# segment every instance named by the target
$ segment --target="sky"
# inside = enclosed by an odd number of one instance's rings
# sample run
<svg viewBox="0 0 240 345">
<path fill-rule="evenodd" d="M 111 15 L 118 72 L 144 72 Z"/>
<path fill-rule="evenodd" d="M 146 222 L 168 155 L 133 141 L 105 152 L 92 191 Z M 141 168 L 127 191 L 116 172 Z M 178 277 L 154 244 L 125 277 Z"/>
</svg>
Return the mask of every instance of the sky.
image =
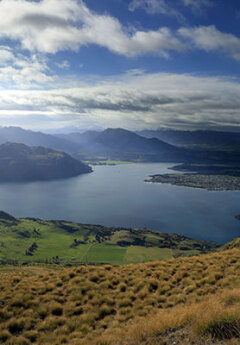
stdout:
<svg viewBox="0 0 240 345">
<path fill-rule="evenodd" d="M 27 129 L 40 130 L 64 128 L 96 129 L 112 127 L 120 127 L 132 130 L 167 128 L 190 130 L 198 129 L 240 131 L 240 2 L 235 0 L 49 0 L 0 0 L 0 126 L 20 126 Z"/>
</svg>

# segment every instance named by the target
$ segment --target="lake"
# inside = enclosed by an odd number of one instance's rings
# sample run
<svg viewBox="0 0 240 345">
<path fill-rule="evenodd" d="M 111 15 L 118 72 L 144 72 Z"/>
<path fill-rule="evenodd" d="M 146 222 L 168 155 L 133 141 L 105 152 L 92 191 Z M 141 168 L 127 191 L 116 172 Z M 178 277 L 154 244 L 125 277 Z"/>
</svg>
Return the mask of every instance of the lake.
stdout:
<svg viewBox="0 0 240 345">
<path fill-rule="evenodd" d="M 10 183 L 0 184 L 0 209 L 5 211 L 17 217 L 35 217 L 45 219 L 63 219 L 76 222 L 112 226 L 134 227 L 139 228 L 144 227 L 170 233 L 178 233 L 192 238 L 210 240 L 223 243 L 240 236 L 240 222 L 233 217 L 240 212 L 240 191 L 209 191 L 193 188 L 173 186 L 165 184 L 155 184 L 143 182 L 149 175 L 169 172 L 168 168 L 175 164 L 163 163 L 139 163 L 110 166 L 93 166 L 94 172 L 69 179 L 46 182 L 16 183 Z"/>
</svg>

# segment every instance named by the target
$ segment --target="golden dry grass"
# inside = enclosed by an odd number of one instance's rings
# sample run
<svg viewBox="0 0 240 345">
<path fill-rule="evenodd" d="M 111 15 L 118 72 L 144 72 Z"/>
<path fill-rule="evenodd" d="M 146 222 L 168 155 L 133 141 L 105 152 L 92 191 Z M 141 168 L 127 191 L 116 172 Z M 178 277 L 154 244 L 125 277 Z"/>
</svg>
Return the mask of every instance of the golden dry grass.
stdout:
<svg viewBox="0 0 240 345">
<path fill-rule="evenodd" d="M 55 345 L 60 344 L 83 345 L 121 345 L 206 344 L 211 344 L 215 341 L 219 344 L 239 344 L 240 318 L 240 249 L 233 249 L 226 251 L 189 258 L 182 258 L 142 264 L 121 266 L 83 266 L 58 270 L 41 267 L 9 268 L 0 268 L 0 344 L 16 345 L 33 344 Z"/>
</svg>

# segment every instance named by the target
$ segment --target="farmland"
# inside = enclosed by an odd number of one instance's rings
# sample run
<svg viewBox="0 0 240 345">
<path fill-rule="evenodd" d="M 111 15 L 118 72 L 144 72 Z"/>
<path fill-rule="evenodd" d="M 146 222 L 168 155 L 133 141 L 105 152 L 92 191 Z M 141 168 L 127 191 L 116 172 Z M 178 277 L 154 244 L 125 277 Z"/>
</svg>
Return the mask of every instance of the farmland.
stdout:
<svg viewBox="0 0 240 345">
<path fill-rule="evenodd" d="M 120 228 L 107 227 L 100 225 L 94 225 L 73 223 L 65 221 L 45 221 L 38 219 L 27 218 L 17 219 L 3 212 L 0 212 L 0 257 L 3 263 L 9 260 L 18 260 L 23 263 L 41 261 L 48 263 L 60 263 L 64 264 L 84 262 L 87 263 L 103 263 L 122 264 L 142 262 L 165 259 L 183 256 L 190 256 L 196 254 L 206 253 L 216 249 L 217 245 L 211 242 L 194 240 L 177 234 L 170 234 L 144 229 Z"/>
</svg>

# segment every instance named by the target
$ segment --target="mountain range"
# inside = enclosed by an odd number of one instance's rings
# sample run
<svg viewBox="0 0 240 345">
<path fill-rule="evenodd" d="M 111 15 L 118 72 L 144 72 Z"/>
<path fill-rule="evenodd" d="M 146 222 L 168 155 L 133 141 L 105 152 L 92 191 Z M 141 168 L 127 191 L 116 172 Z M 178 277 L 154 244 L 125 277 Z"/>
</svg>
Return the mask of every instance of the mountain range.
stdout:
<svg viewBox="0 0 240 345">
<path fill-rule="evenodd" d="M 173 161 L 184 155 L 184 150 L 180 149 L 161 140 L 154 138 L 145 138 L 133 132 L 120 128 L 113 129 L 109 128 L 103 131 L 88 131 L 84 133 L 73 133 L 59 136 L 59 138 L 69 141 L 80 146 L 79 155 L 81 159 L 81 151 L 92 156 L 105 156 L 106 158 L 126 160 L 136 160 L 159 161 Z"/>
<path fill-rule="evenodd" d="M 121 128 L 113 129 L 110 128 L 102 131 L 88 131 L 84 133 L 76 133 L 53 135 L 27 130 L 17 127 L 0 127 L 0 143 L 11 142 L 22 143 L 31 146 L 40 146 L 54 149 L 64 151 L 79 159 L 86 160 L 94 160 L 100 156 L 106 159 L 116 159 L 136 161 L 140 160 L 149 161 L 174 161 L 185 154 L 183 150 L 175 147 L 160 140 L 155 138 L 145 138 L 135 133 Z"/>
<path fill-rule="evenodd" d="M 120 128 L 110 128 L 100 131 L 87 131 L 83 133 L 73 132 L 75 133 L 53 135 L 27 130 L 17 127 L 0 127 L 0 143 L 11 142 L 20 143 L 31 146 L 40 146 L 66 152 L 75 158 L 80 160 L 94 162 L 102 160 L 116 160 L 140 162 L 168 162 L 199 163 L 240 163 L 240 133 L 233 133 L 209 131 L 180 131 L 168 130 L 144 131 L 136 133 Z"/>
</svg>

